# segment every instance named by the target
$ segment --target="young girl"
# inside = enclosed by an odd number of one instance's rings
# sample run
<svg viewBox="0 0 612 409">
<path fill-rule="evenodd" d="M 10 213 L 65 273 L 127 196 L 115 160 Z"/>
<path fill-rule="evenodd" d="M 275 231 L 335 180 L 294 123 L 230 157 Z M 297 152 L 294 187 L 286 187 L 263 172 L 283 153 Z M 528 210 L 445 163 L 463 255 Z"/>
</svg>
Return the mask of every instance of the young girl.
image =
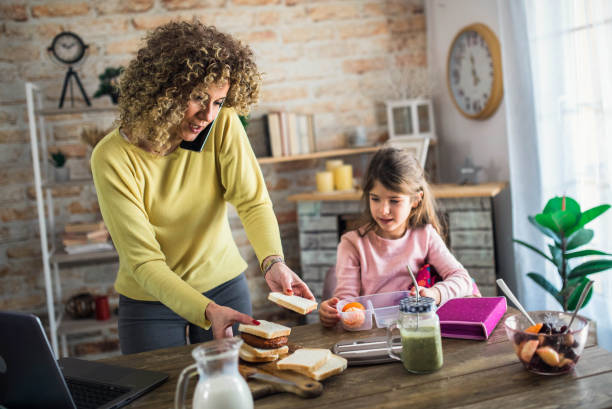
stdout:
<svg viewBox="0 0 612 409">
<path fill-rule="evenodd" d="M 333 297 L 321 303 L 319 311 L 321 323 L 325 326 L 334 326 L 340 317 L 335 307 L 340 299 L 393 291 L 409 290 L 413 283 L 407 268 L 408 264 L 415 274 L 427 263 L 434 267 L 442 279 L 430 288 L 420 288 L 420 295 L 434 298 L 437 305 L 453 298 L 471 295 L 473 286 L 472 279 L 463 267 L 450 252 L 443 241 L 441 228 L 435 209 L 435 202 L 424 176 L 423 170 L 415 158 L 404 150 L 392 148 L 383 148 L 374 155 L 368 167 L 363 186 L 363 198 L 365 205 L 364 222 L 358 229 L 344 234 L 338 247 L 336 268 L 337 284 Z"/>
</svg>

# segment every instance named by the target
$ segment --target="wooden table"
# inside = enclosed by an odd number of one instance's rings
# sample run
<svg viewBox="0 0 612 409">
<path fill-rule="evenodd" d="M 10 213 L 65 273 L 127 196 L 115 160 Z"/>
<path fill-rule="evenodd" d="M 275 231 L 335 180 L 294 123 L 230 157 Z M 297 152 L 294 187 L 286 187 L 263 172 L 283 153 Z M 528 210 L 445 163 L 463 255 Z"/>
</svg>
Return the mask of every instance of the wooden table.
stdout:
<svg viewBox="0 0 612 409">
<path fill-rule="evenodd" d="M 443 338 L 444 365 L 438 372 L 425 375 L 408 374 L 400 362 L 358 367 L 350 367 L 343 373 L 323 381 L 324 393 L 315 399 L 303 399 L 289 393 L 280 393 L 255 400 L 255 408 L 294 409 L 332 408 L 337 409 L 382 408 L 496 408 L 522 408 L 561 407 L 612 408 L 612 354 L 589 341 L 573 373 L 557 376 L 540 376 L 527 372 L 517 358 L 500 322 L 488 341 L 474 341 Z M 186 346 L 106 359 L 104 361 L 138 368 L 160 370 L 170 374 L 168 382 L 132 403 L 130 408 L 172 408 L 177 379 L 181 369 L 194 362 L 189 352 L 196 346 Z M 309 347 L 331 348 L 339 340 L 384 335 L 384 330 L 376 329 L 371 331 L 347 332 L 340 329 L 325 329 L 317 323 L 293 328 L 289 341 Z"/>
</svg>

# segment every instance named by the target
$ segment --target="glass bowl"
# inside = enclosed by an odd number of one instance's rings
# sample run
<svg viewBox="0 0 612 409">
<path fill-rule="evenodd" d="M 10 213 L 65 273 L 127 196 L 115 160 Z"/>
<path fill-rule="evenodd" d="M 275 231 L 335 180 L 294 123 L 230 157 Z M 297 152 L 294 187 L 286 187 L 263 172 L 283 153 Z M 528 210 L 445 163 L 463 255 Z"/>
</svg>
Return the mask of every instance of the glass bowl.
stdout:
<svg viewBox="0 0 612 409">
<path fill-rule="evenodd" d="M 572 314 L 556 311 L 534 311 L 529 314 L 536 323 L 536 328 L 532 327 L 528 320 L 520 313 L 509 316 L 503 323 L 509 340 L 513 345 L 519 359 L 528 371 L 542 375 L 559 375 L 571 371 L 575 366 L 585 346 L 588 334 L 589 322 L 586 318 L 577 315 L 569 331 L 565 332 Z"/>
</svg>

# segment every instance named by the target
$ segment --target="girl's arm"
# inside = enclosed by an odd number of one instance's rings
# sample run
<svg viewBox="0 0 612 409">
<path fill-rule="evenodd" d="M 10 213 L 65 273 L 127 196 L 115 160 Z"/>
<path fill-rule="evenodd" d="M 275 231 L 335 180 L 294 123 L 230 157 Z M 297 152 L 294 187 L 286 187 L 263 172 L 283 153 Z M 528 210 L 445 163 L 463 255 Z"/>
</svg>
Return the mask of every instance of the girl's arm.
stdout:
<svg viewBox="0 0 612 409">
<path fill-rule="evenodd" d="M 443 280 L 437 283 L 432 287 L 432 291 L 437 289 L 440 293 L 440 304 L 444 303 L 450 299 L 468 296 L 472 294 L 472 280 L 465 268 L 457 260 L 447 247 L 442 239 L 432 226 L 428 224 L 427 228 L 428 238 L 428 247 L 427 260 L 436 270 Z"/>
</svg>

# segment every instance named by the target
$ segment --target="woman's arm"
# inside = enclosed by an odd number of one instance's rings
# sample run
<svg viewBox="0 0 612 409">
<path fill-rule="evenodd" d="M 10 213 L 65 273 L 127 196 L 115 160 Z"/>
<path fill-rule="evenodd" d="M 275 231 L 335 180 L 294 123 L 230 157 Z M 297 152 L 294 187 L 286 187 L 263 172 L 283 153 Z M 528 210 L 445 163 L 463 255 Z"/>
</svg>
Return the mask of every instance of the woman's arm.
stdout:
<svg viewBox="0 0 612 409">
<path fill-rule="evenodd" d="M 223 127 L 223 137 L 218 147 L 221 178 L 221 182 L 225 190 L 224 199 L 234 205 L 241 220 L 250 243 L 253 247 L 261 265 L 265 265 L 265 259 L 276 256 L 283 257 L 279 228 L 262 174 L 243 127 L 236 113 L 232 110 L 228 110 L 228 115 L 224 115 L 221 121 L 217 126 Z M 296 295 L 311 299 L 315 299 L 307 286 L 283 261 L 272 265 L 268 272 L 265 272 L 265 278 L 272 291 L 288 293 L 289 290 Z"/>
</svg>

